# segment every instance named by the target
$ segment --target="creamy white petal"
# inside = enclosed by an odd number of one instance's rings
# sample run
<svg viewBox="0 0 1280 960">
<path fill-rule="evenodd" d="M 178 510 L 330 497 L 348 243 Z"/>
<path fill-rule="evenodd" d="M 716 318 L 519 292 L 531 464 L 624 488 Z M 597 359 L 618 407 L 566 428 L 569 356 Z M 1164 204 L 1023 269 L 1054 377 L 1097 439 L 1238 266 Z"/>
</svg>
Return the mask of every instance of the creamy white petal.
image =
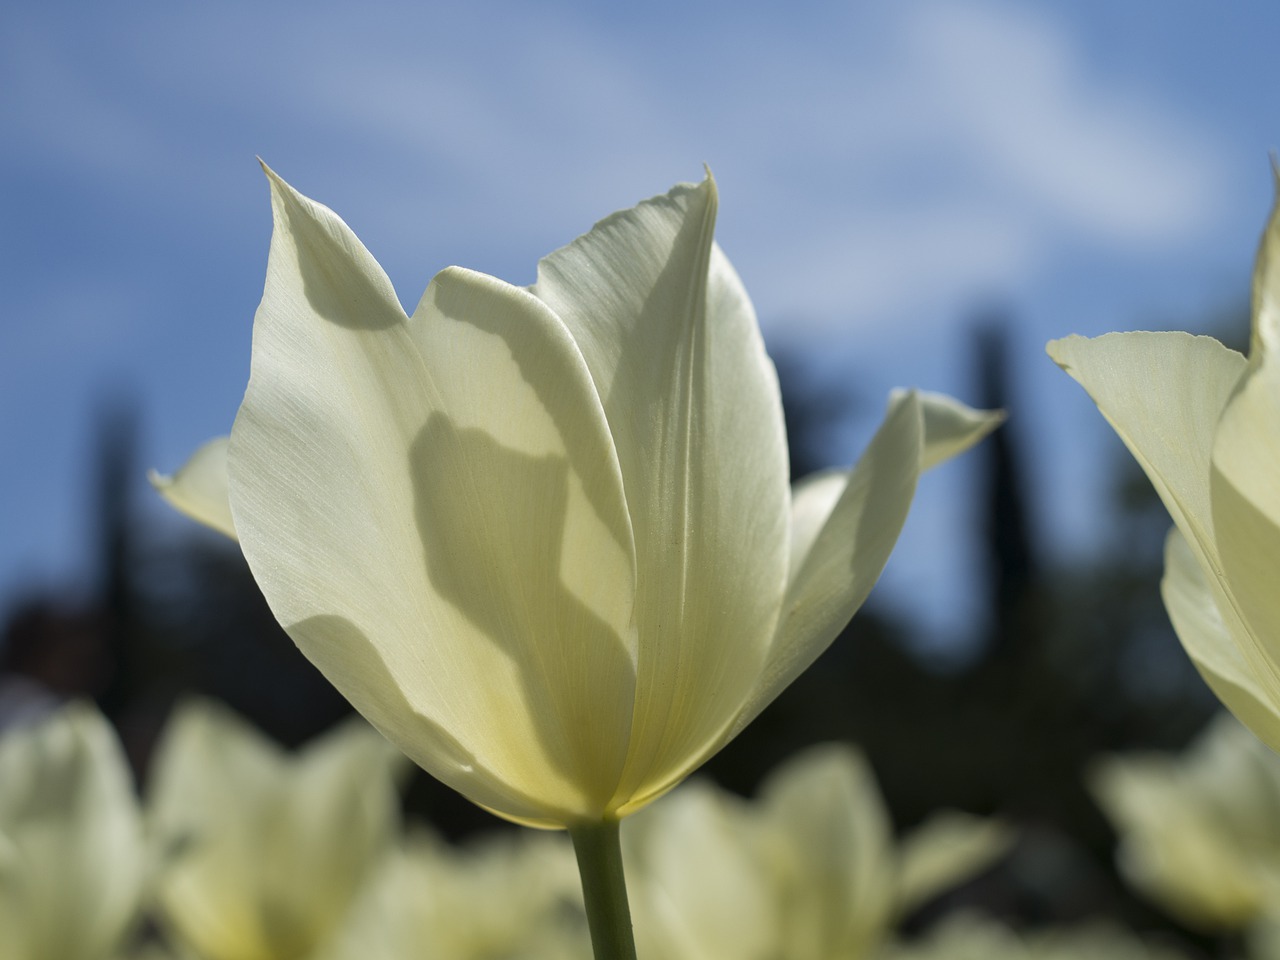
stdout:
<svg viewBox="0 0 1280 960">
<path fill-rule="evenodd" d="M 1143 468 L 1176 524 L 1186 533 L 1199 561 L 1209 569 L 1217 568 L 1209 484 L 1211 454 L 1218 421 L 1245 368 L 1246 358 L 1211 338 L 1179 333 L 1112 333 L 1090 340 L 1075 335 L 1048 343 L 1047 350 L 1052 359 L 1083 386 Z"/>
<path fill-rule="evenodd" d="M 813 473 L 793 484 L 791 506 L 791 531 L 789 574 L 792 583 L 801 569 L 814 543 L 847 486 L 850 471 L 834 469 Z"/>
<path fill-rule="evenodd" d="M 1182 535 L 1175 526 L 1166 538 L 1164 575 L 1161 584 L 1162 597 L 1175 632 L 1200 673 L 1218 697 L 1241 721 L 1276 749 L 1280 751 L 1280 705 L 1251 664 L 1243 648 L 1247 641 L 1248 631 L 1218 583 L 1210 581 Z"/>
<path fill-rule="evenodd" d="M 215 960 L 308 956 L 331 935 L 351 905 L 371 867 L 385 853 L 398 830 L 398 803 L 393 774 L 403 755 L 361 720 L 352 720 L 310 743 L 299 755 L 289 756 L 225 708 L 200 700 L 185 703 L 169 723 L 156 758 L 151 803 L 153 831 L 163 849 L 159 897 L 171 928 L 200 955 Z"/>
<path fill-rule="evenodd" d="M 870 769 L 857 750 L 842 744 L 827 744 L 807 750 L 770 773 L 759 794 L 774 827 L 785 836 L 790 861 L 778 863 L 782 889 L 780 899 L 788 905 L 783 941 L 790 960 L 824 960 L 831 957 L 865 957 L 884 935 L 893 917 L 895 866 L 891 823 Z"/>
<path fill-rule="evenodd" d="M 808 551 L 794 561 L 796 568 L 785 600 L 784 614 L 757 683 L 732 728 L 732 736 L 742 729 L 826 649 L 865 600 L 884 567 L 904 523 L 919 478 L 924 440 L 921 407 L 917 393 L 911 392 L 893 397 L 884 420 L 862 458 L 850 473 L 839 498 Z M 823 486 L 809 494 L 801 489 L 802 509 L 817 514 L 832 491 L 831 481 L 818 481 Z"/>
<path fill-rule="evenodd" d="M 1280 165 L 1273 154 L 1272 167 L 1276 198 L 1259 246 L 1252 278 L 1252 332 L 1250 358 L 1259 359 L 1265 354 L 1276 355 L 1280 350 Z"/>
<path fill-rule="evenodd" d="M 1226 603 L 1224 613 L 1253 675 L 1273 705 L 1280 705 L 1280 592 L 1276 588 L 1276 575 L 1280 567 L 1280 430 L 1280 208 L 1275 207 L 1260 245 L 1253 280 L 1253 345 L 1247 369 L 1220 418 L 1214 440 L 1210 486 L 1213 516 Z"/>
<path fill-rule="evenodd" d="M 236 536 L 228 494 L 227 452 L 230 437 L 219 437 L 204 443 L 174 475 L 162 475 L 155 471 L 149 472 L 149 480 L 158 492 L 178 511 L 234 540 Z"/>
<path fill-rule="evenodd" d="M 1280 576 L 1280 355 L 1263 354 L 1251 359 L 1250 368 L 1219 421 L 1213 452 L 1210 484 L 1215 535 L 1227 593 L 1245 627 L 1236 638 L 1257 679 L 1275 703 L 1280 704 Z"/>
<path fill-rule="evenodd" d="M 713 957 L 765 960 L 779 955 L 781 899 L 775 895 L 772 872 L 753 849 L 757 831 L 736 798 L 707 783 L 692 781 L 630 819 L 623 827 L 624 856 L 639 954 L 666 960 L 702 960 Z"/>
<path fill-rule="evenodd" d="M 149 828 L 158 849 L 160 868 L 157 893 L 167 927 L 183 942 L 214 960 L 270 955 L 274 943 L 264 925 L 258 902 L 261 830 L 255 829 L 264 812 L 264 797 L 272 794 L 285 761 L 282 750 L 225 708 L 206 701 L 192 700 L 178 707 L 166 726 L 153 761 L 148 793 Z"/>
<path fill-rule="evenodd" d="M 311 742 L 290 764 L 269 802 L 268 815 L 274 827 L 258 840 L 259 854 L 250 883 L 265 892 L 260 901 L 269 907 L 277 928 L 288 922 L 298 931 L 297 940 L 306 946 L 305 956 L 329 940 L 350 910 L 372 870 L 399 837 L 399 799 L 394 776 L 404 755 L 358 717 Z M 277 944 L 273 956 L 285 955 L 284 944 Z"/>
<path fill-rule="evenodd" d="M 245 555 L 274 612 L 302 649 L 370 721 L 428 771 L 482 805 L 513 818 L 555 822 L 598 814 L 614 792 L 629 740 L 637 645 L 631 623 L 635 576 L 631 531 L 616 454 L 589 372 L 563 323 L 535 296 L 492 278 L 451 267 L 433 280 L 412 318 L 405 317 L 382 270 L 337 216 L 271 176 L 275 221 L 266 288 L 255 322 L 251 380 L 232 434 L 230 462 L 232 508 Z"/>
<path fill-rule="evenodd" d="M 1182 757 L 1149 752 L 1108 758 L 1096 766 L 1090 778 L 1092 789 L 1122 837 L 1117 857 L 1123 873 L 1133 884 L 1196 927 L 1213 930 L 1239 928 L 1257 918 L 1274 899 L 1277 832 L 1277 803 L 1280 799 L 1277 758 L 1238 724 L 1224 716 L 1211 723 Z"/>
<path fill-rule="evenodd" d="M 966 451 L 987 436 L 1007 418 L 1004 412 L 975 409 L 947 395 L 924 391 L 917 391 L 923 417 L 925 438 L 922 466 L 922 470 L 928 470 Z"/>
<path fill-rule="evenodd" d="M 984 869 L 1008 850 L 1014 839 L 1012 831 L 998 821 L 969 815 L 956 811 L 943 811 L 932 816 L 908 835 L 902 842 L 898 875 L 896 913 L 905 915 L 954 884 Z"/>
<path fill-rule="evenodd" d="M 620 801 L 664 791 L 712 747 L 751 687 L 774 627 L 785 583 L 788 510 L 785 440 L 776 375 L 764 351 L 754 312 L 737 276 L 712 239 L 718 198 L 710 177 L 700 185 L 685 185 L 605 219 L 586 235 L 542 260 L 533 291 L 563 319 L 582 351 L 602 399 L 616 445 L 636 536 L 638 583 L 636 622 L 642 639 L 632 751 L 619 793 Z"/>
<path fill-rule="evenodd" d="M 56 957 L 60 960 L 104 960 L 115 952 L 136 919 L 144 871 L 141 823 L 130 773 L 114 731 L 97 711 L 87 704 L 73 704 L 33 726 L 9 730 L 0 739 L 0 828 L 7 865 L 0 866 L 0 955 L 17 958 Z"/>
</svg>

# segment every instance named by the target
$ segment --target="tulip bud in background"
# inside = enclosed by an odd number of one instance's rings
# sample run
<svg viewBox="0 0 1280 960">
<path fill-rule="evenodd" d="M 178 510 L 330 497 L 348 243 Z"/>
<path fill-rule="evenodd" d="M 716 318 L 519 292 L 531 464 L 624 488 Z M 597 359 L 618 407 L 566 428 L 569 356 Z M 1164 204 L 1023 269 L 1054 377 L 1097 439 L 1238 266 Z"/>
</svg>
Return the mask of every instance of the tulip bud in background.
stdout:
<svg viewBox="0 0 1280 960">
<path fill-rule="evenodd" d="M 399 809 L 395 777 L 404 760 L 377 732 L 355 719 L 314 740 L 293 757 L 218 704 L 196 699 L 179 707 L 166 728 L 154 762 L 148 798 L 150 826 L 161 864 L 156 893 L 166 929 L 204 960 L 265 960 L 309 956 L 337 930 L 370 872 L 397 837 Z"/>
<path fill-rule="evenodd" d="M 1094 793 L 1120 834 L 1119 864 L 1126 880 L 1192 927 L 1213 931 L 1239 931 L 1253 924 L 1267 914 L 1280 914 L 1280 759 L 1233 719 L 1224 715 L 1213 722 L 1181 757 L 1157 753 L 1121 755 L 1098 762 L 1091 777 Z"/>
<path fill-rule="evenodd" d="M 407 957 L 439 957 L 454 960 L 589 960 L 591 955 L 573 851 L 565 835 L 523 832 L 494 835 L 455 848 L 420 830 L 383 858 L 344 926 L 315 960 L 403 960 Z"/>
<path fill-rule="evenodd" d="M 632 820 L 624 836 L 641 955 L 681 960 L 720 956 L 754 960 L 825 960 L 832 957 L 869 957 L 891 940 L 897 920 L 922 903 L 989 866 L 1008 849 L 1013 836 L 1000 823 L 949 811 L 937 814 L 898 842 L 870 768 L 857 750 L 832 743 L 808 750 L 783 764 L 764 781 L 757 800 L 747 803 L 705 782 L 692 782 Z"/>
<path fill-rule="evenodd" d="M 8 729 L 0 739 L 0 959 L 56 958 L 60 960 L 108 960 L 117 953 L 138 917 L 146 869 L 140 814 L 132 780 L 115 732 L 93 706 L 77 702 L 36 724 Z"/>
</svg>

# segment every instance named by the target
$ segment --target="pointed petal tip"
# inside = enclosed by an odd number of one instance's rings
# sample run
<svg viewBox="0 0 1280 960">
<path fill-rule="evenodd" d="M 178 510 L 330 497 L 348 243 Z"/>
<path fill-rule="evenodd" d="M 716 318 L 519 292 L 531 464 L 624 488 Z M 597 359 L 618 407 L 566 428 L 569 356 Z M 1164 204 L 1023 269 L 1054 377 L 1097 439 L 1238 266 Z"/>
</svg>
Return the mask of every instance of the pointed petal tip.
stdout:
<svg viewBox="0 0 1280 960">
<path fill-rule="evenodd" d="M 914 389 L 908 390 L 897 389 L 890 393 L 890 405 L 909 401 L 918 405 L 924 428 L 921 453 L 921 469 L 928 470 L 964 452 L 982 440 L 1004 422 L 1007 416 L 1004 410 L 983 410 L 971 407 L 945 394 Z"/>
<path fill-rule="evenodd" d="M 704 162 L 703 167 L 704 175 L 703 184 L 712 192 L 713 196 L 718 196 L 718 187 L 716 179 L 708 163 Z"/>
<path fill-rule="evenodd" d="M 1065 370 L 1069 365 L 1068 357 L 1075 342 L 1087 339 L 1077 334 L 1072 334 L 1065 337 L 1053 339 L 1047 342 L 1045 349 L 1048 356 L 1061 368 Z"/>
<path fill-rule="evenodd" d="M 282 179 L 266 162 L 261 156 L 256 156 L 255 158 L 263 172 L 272 183 L 279 182 L 283 183 Z"/>
<path fill-rule="evenodd" d="M 203 444 L 178 471 L 169 476 L 153 469 L 148 472 L 148 480 L 156 491 L 175 509 L 193 519 L 233 539 L 237 539 L 230 508 L 227 479 L 227 454 L 229 437 L 218 437 Z"/>
</svg>

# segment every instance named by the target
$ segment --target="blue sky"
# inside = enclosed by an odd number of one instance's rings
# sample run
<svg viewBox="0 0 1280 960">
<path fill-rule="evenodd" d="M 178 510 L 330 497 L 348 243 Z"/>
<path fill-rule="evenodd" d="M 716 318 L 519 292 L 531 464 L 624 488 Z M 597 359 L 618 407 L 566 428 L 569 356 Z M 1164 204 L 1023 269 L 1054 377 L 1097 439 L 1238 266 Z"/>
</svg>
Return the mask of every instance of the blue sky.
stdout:
<svg viewBox="0 0 1280 960">
<path fill-rule="evenodd" d="M 171 470 L 202 440 L 229 429 L 247 378 L 251 317 L 262 287 L 270 222 L 258 154 L 302 191 L 338 210 L 387 269 L 403 301 L 412 306 L 435 271 L 453 262 L 529 283 L 537 258 L 583 231 L 600 216 L 713 168 L 722 192 L 718 236 L 752 293 L 770 345 L 813 351 L 825 377 L 847 368 L 859 398 L 875 402 L 898 384 L 972 395 L 966 323 L 976 303 L 1005 303 L 1018 321 L 1012 349 L 1024 402 L 1011 413 L 1032 444 L 1047 535 L 1063 556 L 1098 542 L 1099 466 L 1116 448 L 1084 395 L 1042 355 L 1044 340 L 1067 333 L 1148 327 L 1201 328 L 1244 302 L 1254 245 L 1272 197 L 1266 154 L 1280 143 L 1273 46 L 1280 33 L 1280 6 L 1266 2 L 951 2 L 616 4 L 487 2 L 338 4 L 320 0 L 304 5 L 131 3 L 83 5 L 8 3 L 0 12 L 0 281 L 6 316 L 0 322 L 0 601 L 31 585 L 75 582 L 84 576 L 90 416 L 107 388 L 127 386 L 144 410 L 144 461 Z M 884 585 L 885 597 L 949 624 L 965 617 L 969 489 L 963 463 L 931 475 Z M 850 429 L 844 460 L 855 457 L 870 421 Z M 174 524 L 147 495 L 140 478 L 139 497 L 149 516 Z"/>
</svg>

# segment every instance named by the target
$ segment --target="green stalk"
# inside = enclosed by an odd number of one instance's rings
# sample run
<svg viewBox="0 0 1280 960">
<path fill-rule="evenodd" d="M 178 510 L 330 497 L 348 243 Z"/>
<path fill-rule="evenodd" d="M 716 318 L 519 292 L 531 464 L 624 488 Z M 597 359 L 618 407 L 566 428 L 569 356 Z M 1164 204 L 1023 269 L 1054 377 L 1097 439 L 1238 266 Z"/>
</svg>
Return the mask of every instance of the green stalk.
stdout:
<svg viewBox="0 0 1280 960">
<path fill-rule="evenodd" d="M 583 887 L 584 899 L 595 960 L 636 960 L 636 955 L 621 856 L 619 820 L 607 819 L 600 822 L 588 822 L 569 827 Z"/>
</svg>

